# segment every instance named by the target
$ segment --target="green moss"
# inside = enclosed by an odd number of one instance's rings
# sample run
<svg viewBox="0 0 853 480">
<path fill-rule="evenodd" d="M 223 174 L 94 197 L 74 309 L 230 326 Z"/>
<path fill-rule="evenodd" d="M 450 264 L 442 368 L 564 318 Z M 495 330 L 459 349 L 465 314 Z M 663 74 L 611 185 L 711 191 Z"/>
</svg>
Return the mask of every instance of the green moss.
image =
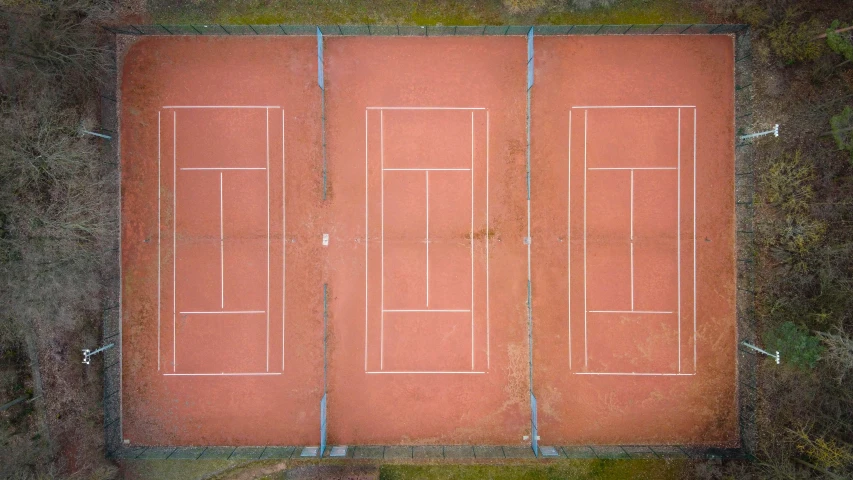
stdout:
<svg viewBox="0 0 853 480">
<path fill-rule="evenodd" d="M 585 10 L 568 10 L 544 14 L 537 18 L 535 23 L 540 24 L 571 25 L 592 24 L 651 24 L 668 23 L 681 24 L 700 23 L 704 20 L 680 0 L 626 0 L 607 7 L 597 7 Z"/>
<path fill-rule="evenodd" d="M 536 480 L 567 479 L 592 479 L 601 480 L 637 478 L 642 479 L 659 479 L 664 480 L 681 478 L 685 465 L 685 461 L 667 460 L 562 460 L 551 464 L 497 465 L 382 465 L 380 472 L 380 480 L 442 480 L 446 479 L 465 480 L 485 479 L 496 480 L 523 479 Z"/>
<path fill-rule="evenodd" d="M 464 25 L 589 24 L 697 23 L 703 20 L 681 0 L 624 0 L 607 7 L 598 7 L 585 10 L 575 10 L 561 2 L 537 16 L 511 16 L 499 0 L 472 0 L 464 2 L 453 0 L 437 0 L 426 2 L 414 2 L 394 0 L 279 0 L 236 2 L 217 0 L 205 2 L 168 2 L 164 0 L 151 0 L 149 8 L 155 23 L 172 24 L 205 23 L 242 24 L 308 24 Z"/>
</svg>

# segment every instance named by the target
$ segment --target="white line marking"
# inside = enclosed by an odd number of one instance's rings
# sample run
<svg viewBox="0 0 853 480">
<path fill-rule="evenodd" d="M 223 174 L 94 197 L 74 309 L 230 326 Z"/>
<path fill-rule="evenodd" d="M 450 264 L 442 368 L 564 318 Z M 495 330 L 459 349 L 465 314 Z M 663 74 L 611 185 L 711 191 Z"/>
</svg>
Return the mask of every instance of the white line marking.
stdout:
<svg viewBox="0 0 853 480">
<path fill-rule="evenodd" d="M 568 146 L 568 152 L 567 169 L 568 173 L 567 190 L 567 259 L 567 300 L 568 304 L 567 311 L 568 335 L 569 368 L 571 371 L 572 365 L 571 309 L 571 151 L 572 129 L 572 111 L 570 108 L 569 113 Z"/>
<path fill-rule="evenodd" d="M 224 106 L 202 105 L 180 105 L 176 106 L 165 106 L 161 108 L 168 109 L 259 109 L 282 108 L 279 106 L 244 106 L 240 105 Z"/>
<path fill-rule="evenodd" d="M 416 107 L 394 106 L 373 106 L 371 107 L 365 107 L 369 110 L 485 110 L 485 107 Z"/>
<path fill-rule="evenodd" d="M 481 371 L 367 371 L 366 374 L 484 374 L 487 372 Z"/>
<path fill-rule="evenodd" d="M 588 367 L 588 356 L 587 313 L 588 309 L 587 304 L 587 170 L 587 141 L 588 119 L 588 110 L 584 110 L 584 196 L 583 194 L 584 202 L 583 228 L 584 234 L 583 242 L 584 246 L 584 304 L 584 366 Z"/>
<path fill-rule="evenodd" d="M 486 250 L 486 311 L 487 363 L 487 369 L 490 369 L 490 318 L 489 291 L 490 287 L 489 282 L 489 251 L 490 241 L 489 218 L 489 130 L 490 126 L 489 117 L 489 111 L 486 109 L 486 145 L 485 149 L 486 153 L 486 242 L 485 246 Z"/>
<path fill-rule="evenodd" d="M 365 328 L 364 367 L 366 373 L 368 358 L 368 245 L 369 241 L 368 218 L 368 156 L 369 152 L 368 143 L 368 111 L 366 108 L 365 113 L 365 229 L 364 233 L 365 253 Z"/>
<path fill-rule="evenodd" d="M 685 105 L 636 105 L 618 106 L 608 105 L 606 106 L 575 106 L 571 108 L 576 109 L 606 109 L 629 108 L 695 108 L 695 106 Z"/>
<path fill-rule="evenodd" d="M 380 109 L 380 157 L 381 179 L 381 301 L 380 324 L 380 370 L 384 369 L 384 111 Z"/>
<path fill-rule="evenodd" d="M 176 209 L 177 189 L 177 185 L 176 174 L 177 170 L 176 147 L 176 111 L 173 111 L 173 210 L 172 214 L 173 228 L 173 371 L 176 371 L 176 314 L 177 310 L 176 305 L 176 267 L 177 261 L 176 238 L 177 208 Z"/>
<path fill-rule="evenodd" d="M 694 361 L 694 375 L 697 371 L 697 341 L 698 343 L 696 324 L 697 326 L 697 305 L 696 272 L 697 268 L 696 257 L 696 224 L 697 212 L 696 201 L 697 197 L 696 184 L 696 144 L 697 126 L 696 119 L 697 111 L 694 107 L 694 133 L 693 164 L 693 339 Z"/>
<path fill-rule="evenodd" d="M 259 372 L 257 373 L 168 373 L 162 374 L 165 376 L 260 376 L 281 375 L 281 372 Z"/>
<path fill-rule="evenodd" d="M 678 112 L 678 122 L 677 161 L 678 168 L 677 171 L 677 260 L 678 318 L 678 371 L 681 372 L 681 303 L 681 292 L 682 288 L 681 279 L 681 247 L 680 243 L 681 233 L 681 144 L 681 110 L 679 107 Z"/>
<path fill-rule="evenodd" d="M 471 234 L 471 296 L 471 367 L 473 371 L 475 366 L 474 353 L 475 348 L 474 333 L 474 159 L 475 153 L 474 130 L 474 113 L 472 110 L 471 115 Z"/>
<path fill-rule="evenodd" d="M 178 312 L 182 315 L 195 314 L 263 314 L 268 312 L 263 310 L 259 311 L 258 310 L 244 311 L 226 311 L 184 311 Z"/>
<path fill-rule="evenodd" d="M 632 170 L 630 171 L 637 170 L 676 170 L 676 167 L 591 167 L 587 169 L 590 170 Z"/>
<path fill-rule="evenodd" d="M 285 167 L 284 114 L 284 109 L 281 112 L 281 371 L 284 371 L 284 334 L 285 316 L 287 309 L 287 251 L 285 247 L 287 246 L 287 185 L 284 165 Z"/>
<path fill-rule="evenodd" d="M 383 312 L 434 312 L 438 313 L 457 312 L 462 312 L 467 313 L 472 311 L 469 309 L 386 309 L 388 310 L 383 309 Z"/>
<path fill-rule="evenodd" d="M 634 200 L 634 171 L 630 169 L 630 246 L 631 274 L 631 310 L 634 310 L 635 306 L 634 289 L 634 238 L 633 234 Z"/>
<path fill-rule="evenodd" d="M 157 187 L 158 209 L 157 219 L 158 227 L 158 265 L 157 304 L 158 308 L 157 313 L 157 362 L 158 372 L 161 368 L 161 189 L 162 191 L 161 182 L 161 111 L 158 111 L 158 181 Z"/>
<path fill-rule="evenodd" d="M 472 169 L 466 168 L 383 168 L 383 171 L 469 171 Z"/>
<path fill-rule="evenodd" d="M 624 372 L 574 372 L 574 374 L 579 375 L 599 375 L 622 376 L 692 376 L 696 374 L 691 373 L 646 373 Z"/>
<path fill-rule="evenodd" d="M 267 241 L 268 245 L 267 252 L 267 284 L 266 307 L 267 312 L 266 339 L 266 370 L 269 371 L 269 343 L 270 339 L 269 328 L 269 308 L 270 304 L 269 300 L 270 294 L 270 193 L 269 170 L 269 111 L 267 108 L 266 113 L 266 164 L 267 198 L 266 202 L 267 214 Z"/>
<path fill-rule="evenodd" d="M 426 249 L 426 306 L 429 307 L 429 171 L 425 171 L 426 189 Z"/>
<path fill-rule="evenodd" d="M 183 167 L 179 169 L 183 171 L 202 170 L 267 170 L 263 167 Z"/>
<path fill-rule="evenodd" d="M 221 308 L 224 309 L 224 231 L 223 196 L 223 173 L 220 171 L 220 187 L 219 191 L 220 197 L 220 255 L 221 277 Z"/>
<path fill-rule="evenodd" d="M 631 310 L 591 310 L 587 313 L 603 313 L 636 314 L 672 314 L 677 313 L 672 311 L 653 311 Z"/>
</svg>

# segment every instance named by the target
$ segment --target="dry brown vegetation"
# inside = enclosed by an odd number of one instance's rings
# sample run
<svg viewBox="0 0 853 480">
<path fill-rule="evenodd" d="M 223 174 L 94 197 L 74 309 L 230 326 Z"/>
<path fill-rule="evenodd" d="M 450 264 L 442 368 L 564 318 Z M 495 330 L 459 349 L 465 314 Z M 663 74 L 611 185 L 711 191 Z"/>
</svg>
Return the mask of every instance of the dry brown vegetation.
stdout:
<svg viewBox="0 0 853 480">
<path fill-rule="evenodd" d="M 110 57 L 99 23 L 114 14 L 110 2 L 94 0 L 12 1 L 0 7 L 0 222 L 0 347 L 4 353 L 0 365 L 4 374 L 0 399 L 9 401 L 21 392 L 30 399 L 3 412 L 0 418 L 0 478 L 104 478 L 115 472 L 103 454 L 102 380 L 98 361 L 87 367 L 81 364 L 81 348 L 94 348 L 100 341 L 101 316 L 112 296 L 105 293 L 116 280 L 117 244 L 118 169 L 105 141 L 82 131 L 99 129 L 99 82 L 107 80 Z"/>
<path fill-rule="evenodd" d="M 108 478 L 115 475 L 114 467 L 104 460 L 101 363 L 99 358 L 88 368 L 80 364 L 80 349 L 98 345 L 103 311 L 113 306 L 118 242 L 117 203 L 118 197 L 117 168 L 108 143 L 80 132 L 103 127 L 98 101 L 102 79 L 111 78 L 108 40 L 97 25 L 118 15 L 109 0 L 2 0 L 0 8 L 0 252 L 0 404 L 22 397 L 26 400 L 0 412 L 0 478 Z M 697 465 L 694 476 L 706 478 L 850 478 L 853 474 L 853 162 L 850 129 L 853 124 L 853 67 L 850 31 L 815 39 L 836 21 L 853 23 L 853 0 L 697 0 L 685 3 L 684 11 L 700 10 L 707 20 L 750 23 L 753 42 L 752 124 L 758 129 L 781 123 L 781 137 L 756 142 L 755 186 L 756 316 L 762 342 L 782 351 L 783 365 L 762 361 L 758 368 L 757 435 L 753 461 L 714 466 Z M 553 0 L 503 0 L 504 9 L 512 13 L 535 13 L 566 2 Z M 572 7 L 618 5 L 610 0 L 577 0 Z"/>
<path fill-rule="evenodd" d="M 751 23 L 753 73 L 751 122 L 756 130 L 780 123 L 780 138 L 763 138 L 755 144 L 755 240 L 756 258 L 755 308 L 758 331 L 767 348 L 781 350 L 783 365 L 777 366 L 767 358 L 758 366 L 757 433 L 754 462 L 729 467 L 729 473 L 737 477 L 749 475 L 759 478 L 850 478 L 853 472 L 853 336 L 853 196 L 853 161 L 829 133 L 839 129 L 836 117 L 853 103 L 853 65 L 845 59 L 845 44 L 852 40 L 849 30 L 828 40 L 817 37 L 831 27 L 836 19 L 849 22 L 853 13 L 852 1 L 818 2 L 802 0 L 703 0 L 699 4 L 712 19 Z"/>
</svg>

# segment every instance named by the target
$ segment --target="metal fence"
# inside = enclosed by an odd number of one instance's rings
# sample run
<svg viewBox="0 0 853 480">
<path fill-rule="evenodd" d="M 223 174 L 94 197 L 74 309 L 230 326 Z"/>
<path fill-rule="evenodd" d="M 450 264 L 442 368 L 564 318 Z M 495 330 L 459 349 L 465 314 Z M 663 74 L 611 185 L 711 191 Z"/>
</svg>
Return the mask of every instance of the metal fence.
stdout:
<svg viewBox="0 0 853 480">
<path fill-rule="evenodd" d="M 318 37 L 318 85 L 324 90 L 322 63 L 323 36 L 371 35 L 376 36 L 448 36 L 523 35 L 531 39 L 535 35 L 586 35 L 735 34 L 735 125 L 738 133 L 752 130 L 752 74 L 751 41 L 747 25 L 724 24 L 590 25 L 546 26 L 388 26 L 356 25 L 310 26 L 276 25 L 159 25 L 104 26 L 113 34 L 142 35 L 302 35 Z M 109 290 L 103 313 L 103 344 L 115 343 L 117 347 L 104 352 L 104 411 L 105 449 L 108 456 L 115 458 L 158 459 L 221 459 L 238 460 L 298 458 L 302 448 L 293 446 L 242 447 L 228 446 L 194 447 L 140 447 L 123 445 L 121 415 L 122 356 L 121 333 L 120 246 L 117 238 L 115 265 L 107 286 Z M 741 448 L 714 448 L 676 445 L 606 446 L 587 445 L 555 447 L 559 456 L 566 458 L 626 458 L 751 459 L 756 445 L 757 358 L 749 352 L 738 351 L 738 408 Z M 751 142 L 735 143 L 735 193 L 737 236 L 737 319 L 738 341 L 757 341 L 754 306 L 755 254 L 753 226 L 755 177 L 753 172 L 755 148 Z M 538 456 L 538 427 L 536 401 L 531 389 L 531 447 L 509 446 L 435 446 L 413 447 L 359 446 L 349 449 L 347 457 L 372 458 L 381 459 L 418 458 L 417 449 L 435 449 L 447 458 L 525 458 Z M 120 176 L 119 128 L 117 80 L 118 70 L 115 44 L 111 44 L 111 65 L 101 91 L 101 130 L 112 137 L 109 154 L 116 167 L 116 175 Z M 321 402 L 321 456 L 326 454 L 326 387 Z M 529 40 L 527 82 L 528 95 L 533 82 L 534 51 Z M 327 289 L 324 284 L 324 385 L 326 366 Z M 531 283 L 528 279 L 528 336 L 532 335 Z M 530 159 L 527 154 L 527 200 L 530 198 Z M 395 452 L 410 450 L 410 457 L 388 456 L 391 449 Z M 323 103 L 323 119 L 325 123 L 325 107 Z M 529 373 L 532 387 L 532 367 Z"/>
<path fill-rule="evenodd" d="M 750 141 L 739 141 L 736 137 L 735 160 L 735 190 L 737 281 L 736 297 L 738 356 L 737 368 L 738 382 L 738 407 L 741 448 L 747 458 L 751 458 L 755 450 L 757 439 L 756 414 L 757 392 L 757 369 L 758 359 L 754 352 L 740 348 L 740 342 L 745 341 L 756 344 L 758 340 L 755 313 L 755 272 L 756 252 L 754 234 L 754 209 L 755 175 L 754 170 L 756 153 L 754 144 Z M 738 136 L 753 130 L 752 98 L 754 93 L 752 72 L 751 37 L 747 31 L 735 37 L 735 129 Z"/>
<path fill-rule="evenodd" d="M 106 260 L 106 269 L 104 281 L 104 297 L 102 309 L 101 345 L 114 344 L 113 348 L 106 350 L 103 354 L 103 405 L 105 450 L 110 456 L 120 448 L 122 443 L 121 419 L 122 383 L 121 379 L 122 371 L 121 274 L 121 259 L 120 228 L 116 228 L 111 251 L 115 253 L 113 257 Z M 94 129 L 101 134 L 111 137 L 112 141 L 106 142 L 106 162 L 114 167 L 112 175 L 115 175 L 115 193 L 114 218 L 120 223 L 121 170 L 119 158 L 119 126 L 117 84 L 116 44 L 106 45 L 109 62 L 105 80 L 100 83 L 99 94 L 99 126 Z"/>
<path fill-rule="evenodd" d="M 378 25 L 241 25 L 206 24 L 172 25 L 155 24 L 151 25 L 128 25 L 103 27 L 114 33 L 133 35 L 295 35 L 312 36 L 317 34 L 318 30 L 324 35 L 333 36 L 488 36 L 527 35 L 532 31 L 536 35 L 649 35 L 732 34 L 746 31 L 749 26 L 740 24 L 643 24 L 621 25 L 524 25 L 442 26 Z"/>
</svg>

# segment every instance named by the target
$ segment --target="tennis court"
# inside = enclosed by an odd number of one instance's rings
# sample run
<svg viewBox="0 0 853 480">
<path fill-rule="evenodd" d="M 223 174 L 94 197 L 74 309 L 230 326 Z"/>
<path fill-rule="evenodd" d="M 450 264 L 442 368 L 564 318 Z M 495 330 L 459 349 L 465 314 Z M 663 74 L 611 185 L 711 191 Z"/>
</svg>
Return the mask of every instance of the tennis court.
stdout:
<svg viewBox="0 0 853 480">
<path fill-rule="evenodd" d="M 153 37 L 136 42 L 126 54 L 122 73 L 123 439 L 134 445 L 525 445 L 532 434 L 548 445 L 670 443 L 731 445 L 736 439 L 735 367 L 732 38 L 727 36 L 573 37 L 535 38 L 535 64 L 531 41 L 524 36 L 428 38 L 316 37 L 207 37 Z"/>
</svg>

